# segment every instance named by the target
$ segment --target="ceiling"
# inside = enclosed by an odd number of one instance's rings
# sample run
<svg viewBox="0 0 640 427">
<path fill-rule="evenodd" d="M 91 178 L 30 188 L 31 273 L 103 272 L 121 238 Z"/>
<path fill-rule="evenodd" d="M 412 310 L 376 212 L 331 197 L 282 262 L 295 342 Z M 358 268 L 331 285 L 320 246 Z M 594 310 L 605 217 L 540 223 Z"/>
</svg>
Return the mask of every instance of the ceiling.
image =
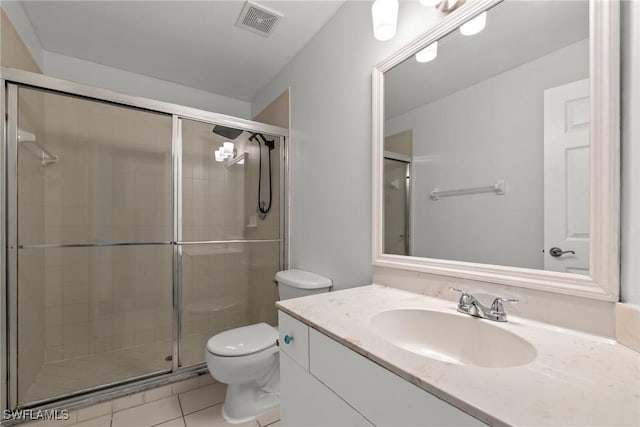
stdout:
<svg viewBox="0 0 640 427">
<path fill-rule="evenodd" d="M 488 12 L 486 27 L 482 32 L 472 36 L 463 36 L 456 30 L 438 41 L 438 57 L 429 63 L 419 63 L 412 56 L 385 74 L 385 118 L 389 119 L 449 95 L 515 67 L 526 63 L 588 37 L 589 25 L 589 6 L 587 1 L 541 1 L 511 0 L 499 4 Z"/>
<path fill-rule="evenodd" d="M 262 5 L 285 15 L 268 38 L 234 26 L 244 6 L 243 0 L 227 1 L 209 1 L 22 1 L 23 6 L 44 49 L 53 52 L 247 101 L 251 101 L 305 45 L 336 12 L 345 0 L 257 1 Z"/>
</svg>

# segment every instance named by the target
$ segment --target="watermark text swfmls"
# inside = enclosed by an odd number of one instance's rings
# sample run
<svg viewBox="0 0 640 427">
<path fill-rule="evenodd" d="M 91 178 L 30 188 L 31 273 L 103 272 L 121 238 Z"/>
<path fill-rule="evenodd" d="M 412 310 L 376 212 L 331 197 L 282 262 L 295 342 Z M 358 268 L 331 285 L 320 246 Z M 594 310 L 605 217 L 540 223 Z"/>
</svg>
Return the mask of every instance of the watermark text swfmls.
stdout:
<svg viewBox="0 0 640 427">
<path fill-rule="evenodd" d="M 28 409 L 22 409 L 18 410 L 4 410 L 2 416 L 3 420 L 56 420 L 54 421 L 63 420 L 68 420 L 70 416 L 68 410 L 64 409 L 44 409 L 40 410 Z"/>
</svg>

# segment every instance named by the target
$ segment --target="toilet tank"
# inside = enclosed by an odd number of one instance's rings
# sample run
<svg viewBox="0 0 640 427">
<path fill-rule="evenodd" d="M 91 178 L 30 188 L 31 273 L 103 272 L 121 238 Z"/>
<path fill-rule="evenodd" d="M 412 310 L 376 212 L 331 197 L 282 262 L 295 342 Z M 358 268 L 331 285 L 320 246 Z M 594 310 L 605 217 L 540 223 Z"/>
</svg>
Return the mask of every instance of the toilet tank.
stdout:
<svg viewBox="0 0 640 427">
<path fill-rule="evenodd" d="M 277 273 L 275 278 L 278 284 L 278 288 L 279 296 L 281 300 L 306 296 L 321 293 L 328 292 L 332 284 L 331 279 L 314 273 L 300 270 L 285 270 Z"/>
</svg>

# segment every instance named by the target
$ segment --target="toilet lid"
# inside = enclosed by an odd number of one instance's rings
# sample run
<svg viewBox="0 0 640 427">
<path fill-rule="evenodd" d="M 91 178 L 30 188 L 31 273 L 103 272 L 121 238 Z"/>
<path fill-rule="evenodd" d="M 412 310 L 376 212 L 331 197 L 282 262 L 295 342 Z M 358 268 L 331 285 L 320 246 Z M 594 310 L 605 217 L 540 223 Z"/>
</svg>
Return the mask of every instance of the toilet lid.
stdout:
<svg viewBox="0 0 640 427">
<path fill-rule="evenodd" d="M 304 289 L 320 289 L 332 287 L 332 280 L 326 277 L 310 272 L 299 270 L 284 270 L 276 273 L 275 278 L 278 283 L 295 288 Z"/>
<path fill-rule="evenodd" d="M 278 333 L 276 329 L 266 323 L 260 323 L 229 330 L 218 334 L 209 339 L 207 343 L 207 350 L 212 353 L 221 356 L 237 356 L 246 355 L 258 352 L 275 345 L 278 338 Z"/>
</svg>

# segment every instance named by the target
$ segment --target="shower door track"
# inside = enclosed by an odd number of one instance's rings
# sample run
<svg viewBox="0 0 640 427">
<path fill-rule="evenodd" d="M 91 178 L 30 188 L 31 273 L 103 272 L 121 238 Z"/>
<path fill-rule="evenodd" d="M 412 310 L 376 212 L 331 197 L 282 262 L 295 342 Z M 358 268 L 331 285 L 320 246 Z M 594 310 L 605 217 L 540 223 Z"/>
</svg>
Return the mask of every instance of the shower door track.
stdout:
<svg viewBox="0 0 640 427">
<path fill-rule="evenodd" d="M 11 68 L 0 67 L 0 111 L 2 118 L 2 149 L 0 153 L 0 192 L 1 196 L 0 219 L 0 245 L 2 249 L 2 264 L 0 304 L 4 311 L 3 326 L 0 330 L 2 356 L 1 377 L 8 380 L 1 391 L 0 409 L 45 409 L 55 407 L 61 409 L 75 409 L 206 373 L 205 362 L 187 366 L 181 366 L 182 276 L 182 246 L 204 244 L 279 243 L 279 269 L 287 268 L 288 264 L 289 162 L 289 133 L 288 129 L 249 120 L 165 102 L 127 95 L 78 83 Z M 78 97 L 172 116 L 172 175 L 173 235 L 171 241 L 47 244 L 18 244 L 15 234 L 17 230 L 17 156 L 17 90 L 18 86 Z M 17 250 L 28 249 L 135 246 L 168 245 L 173 246 L 172 277 L 173 302 L 172 315 L 172 365 L 170 369 L 149 373 L 141 376 L 78 391 L 44 400 L 18 405 L 17 384 Z M 281 138 L 280 173 L 280 234 L 278 239 L 239 239 L 183 242 L 182 237 L 182 119 L 227 126 Z M 3 426 L 15 423 L 3 420 Z"/>
</svg>

